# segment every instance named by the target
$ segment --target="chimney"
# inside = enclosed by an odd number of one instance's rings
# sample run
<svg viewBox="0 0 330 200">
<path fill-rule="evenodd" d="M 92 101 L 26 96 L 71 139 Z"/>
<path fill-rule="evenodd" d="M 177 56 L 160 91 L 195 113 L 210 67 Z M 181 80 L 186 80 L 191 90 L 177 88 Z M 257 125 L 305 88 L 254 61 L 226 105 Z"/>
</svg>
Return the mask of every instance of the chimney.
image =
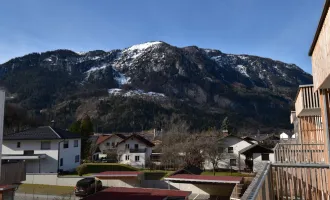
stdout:
<svg viewBox="0 0 330 200">
<path fill-rule="evenodd" d="M 225 137 L 229 135 L 229 134 L 228 130 L 222 130 L 223 137 Z"/>
<path fill-rule="evenodd" d="M 154 140 L 156 137 L 156 129 L 155 127 L 153 131 L 154 133 Z"/>
<path fill-rule="evenodd" d="M 55 120 L 52 120 L 51 123 L 51 127 L 55 127 L 56 123 Z"/>
</svg>

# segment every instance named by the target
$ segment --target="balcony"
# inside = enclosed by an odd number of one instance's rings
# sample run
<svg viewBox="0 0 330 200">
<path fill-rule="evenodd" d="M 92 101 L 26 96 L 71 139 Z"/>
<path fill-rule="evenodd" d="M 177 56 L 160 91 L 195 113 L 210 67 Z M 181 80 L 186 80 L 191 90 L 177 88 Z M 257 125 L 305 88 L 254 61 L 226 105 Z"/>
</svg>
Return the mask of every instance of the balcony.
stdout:
<svg viewBox="0 0 330 200">
<path fill-rule="evenodd" d="M 5 163 L 1 165 L 1 170 L 0 185 L 11 184 L 19 183 L 26 180 L 26 176 L 25 163 L 23 162 L 17 162 L 15 163 Z"/>
<path fill-rule="evenodd" d="M 296 144 L 278 143 L 274 149 L 275 155 L 275 163 L 297 164 L 301 164 L 301 163 L 305 164 L 316 163 L 325 163 L 325 145 L 323 144 Z"/>
<path fill-rule="evenodd" d="M 146 150 L 148 149 L 144 148 L 132 148 L 134 149 L 129 149 L 129 152 L 132 153 L 146 153 Z"/>
<path fill-rule="evenodd" d="M 321 112 L 319 100 L 319 90 L 314 93 L 314 89 L 313 85 L 301 85 L 303 86 L 299 86 L 299 88 L 295 103 L 296 116 L 298 117 L 305 116 L 317 116 L 321 115 Z"/>
</svg>

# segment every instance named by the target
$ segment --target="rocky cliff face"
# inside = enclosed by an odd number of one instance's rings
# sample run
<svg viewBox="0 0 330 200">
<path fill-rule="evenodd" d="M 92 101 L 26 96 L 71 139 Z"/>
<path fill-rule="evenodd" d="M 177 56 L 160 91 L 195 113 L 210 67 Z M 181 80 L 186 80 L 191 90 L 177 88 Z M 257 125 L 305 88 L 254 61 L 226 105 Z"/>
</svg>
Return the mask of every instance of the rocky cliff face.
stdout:
<svg viewBox="0 0 330 200">
<path fill-rule="evenodd" d="M 13 101 L 32 111 L 46 110 L 56 114 L 64 127 L 83 113 L 88 113 L 108 131 L 152 128 L 156 123 L 159 127 L 174 114 L 196 126 L 195 120 L 199 121 L 202 117 L 203 124 L 193 128 L 205 128 L 219 125 L 223 116 L 229 116 L 231 123 L 238 131 L 244 127 L 253 130 L 268 127 L 272 129 L 286 129 L 290 127 L 288 118 L 292 101 L 299 84 L 308 84 L 312 82 L 312 77 L 294 64 L 289 64 L 255 56 L 226 54 L 218 50 L 200 48 L 193 46 L 179 48 L 163 42 L 150 42 L 130 47 L 122 50 L 114 50 L 107 52 L 101 50 L 79 53 L 68 50 L 59 50 L 42 53 L 34 53 L 10 60 L 0 66 L 1 85 L 5 87 L 9 95 Z M 114 115 L 122 119 L 122 124 L 110 122 Z M 123 117 L 129 110 L 136 115 L 133 119 Z M 134 101 L 147 105 L 137 108 L 131 105 L 138 103 Z M 154 108 L 152 113 L 145 112 L 150 106 Z M 110 101 L 117 104 L 109 106 Z M 140 121 L 138 126 L 134 121 Z"/>
</svg>

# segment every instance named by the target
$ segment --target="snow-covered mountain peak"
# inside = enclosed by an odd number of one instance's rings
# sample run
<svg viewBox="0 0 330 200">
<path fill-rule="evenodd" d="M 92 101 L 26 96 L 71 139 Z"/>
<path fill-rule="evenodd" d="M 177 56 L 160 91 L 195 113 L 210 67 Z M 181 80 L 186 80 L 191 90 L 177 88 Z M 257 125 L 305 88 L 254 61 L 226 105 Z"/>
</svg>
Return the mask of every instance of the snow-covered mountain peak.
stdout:
<svg viewBox="0 0 330 200">
<path fill-rule="evenodd" d="M 162 43 L 163 42 L 157 41 L 153 42 L 148 42 L 140 44 L 134 45 L 124 50 L 123 53 L 129 51 L 142 51 L 148 49 L 148 48 L 156 46 Z"/>
</svg>

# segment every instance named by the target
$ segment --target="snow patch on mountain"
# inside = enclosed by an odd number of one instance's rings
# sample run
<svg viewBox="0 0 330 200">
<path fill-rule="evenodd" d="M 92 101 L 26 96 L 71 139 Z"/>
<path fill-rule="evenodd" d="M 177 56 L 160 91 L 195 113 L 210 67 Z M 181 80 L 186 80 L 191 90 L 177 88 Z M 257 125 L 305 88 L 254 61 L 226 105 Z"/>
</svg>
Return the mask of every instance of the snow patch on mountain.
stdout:
<svg viewBox="0 0 330 200">
<path fill-rule="evenodd" d="M 136 45 L 134 45 L 129 48 L 125 50 L 124 51 L 124 52 L 129 51 L 136 51 L 134 50 L 142 51 L 155 45 L 161 44 L 162 42 L 157 41 L 155 42 L 148 42 Z"/>
<path fill-rule="evenodd" d="M 238 65 L 234 68 L 243 75 L 247 77 L 250 77 L 247 72 L 247 70 L 245 66 L 242 65 Z"/>
<path fill-rule="evenodd" d="M 163 42 L 156 41 L 158 42 L 149 42 L 141 44 L 135 45 L 132 46 L 126 49 L 122 52 L 123 56 L 125 54 L 127 54 L 129 58 L 134 59 L 135 59 L 141 56 L 144 52 L 146 50 L 152 47 L 155 47 L 162 43 Z"/>
<path fill-rule="evenodd" d="M 241 55 L 238 55 L 239 58 L 243 60 L 247 60 L 249 57 Z"/>
<path fill-rule="evenodd" d="M 130 90 L 126 91 L 118 88 L 112 88 L 114 89 L 109 89 L 108 92 L 110 95 L 119 96 L 132 97 L 139 96 L 152 97 L 159 98 L 163 98 L 167 97 L 162 93 L 150 92 L 145 92 L 142 90 Z"/>
<path fill-rule="evenodd" d="M 121 85 L 122 85 L 130 83 L 130 77 L 127 77 L 123 74 L 114 69 L 113 68 L 114 72 L 114 78 L 120 86 Z"/>
</svg>

